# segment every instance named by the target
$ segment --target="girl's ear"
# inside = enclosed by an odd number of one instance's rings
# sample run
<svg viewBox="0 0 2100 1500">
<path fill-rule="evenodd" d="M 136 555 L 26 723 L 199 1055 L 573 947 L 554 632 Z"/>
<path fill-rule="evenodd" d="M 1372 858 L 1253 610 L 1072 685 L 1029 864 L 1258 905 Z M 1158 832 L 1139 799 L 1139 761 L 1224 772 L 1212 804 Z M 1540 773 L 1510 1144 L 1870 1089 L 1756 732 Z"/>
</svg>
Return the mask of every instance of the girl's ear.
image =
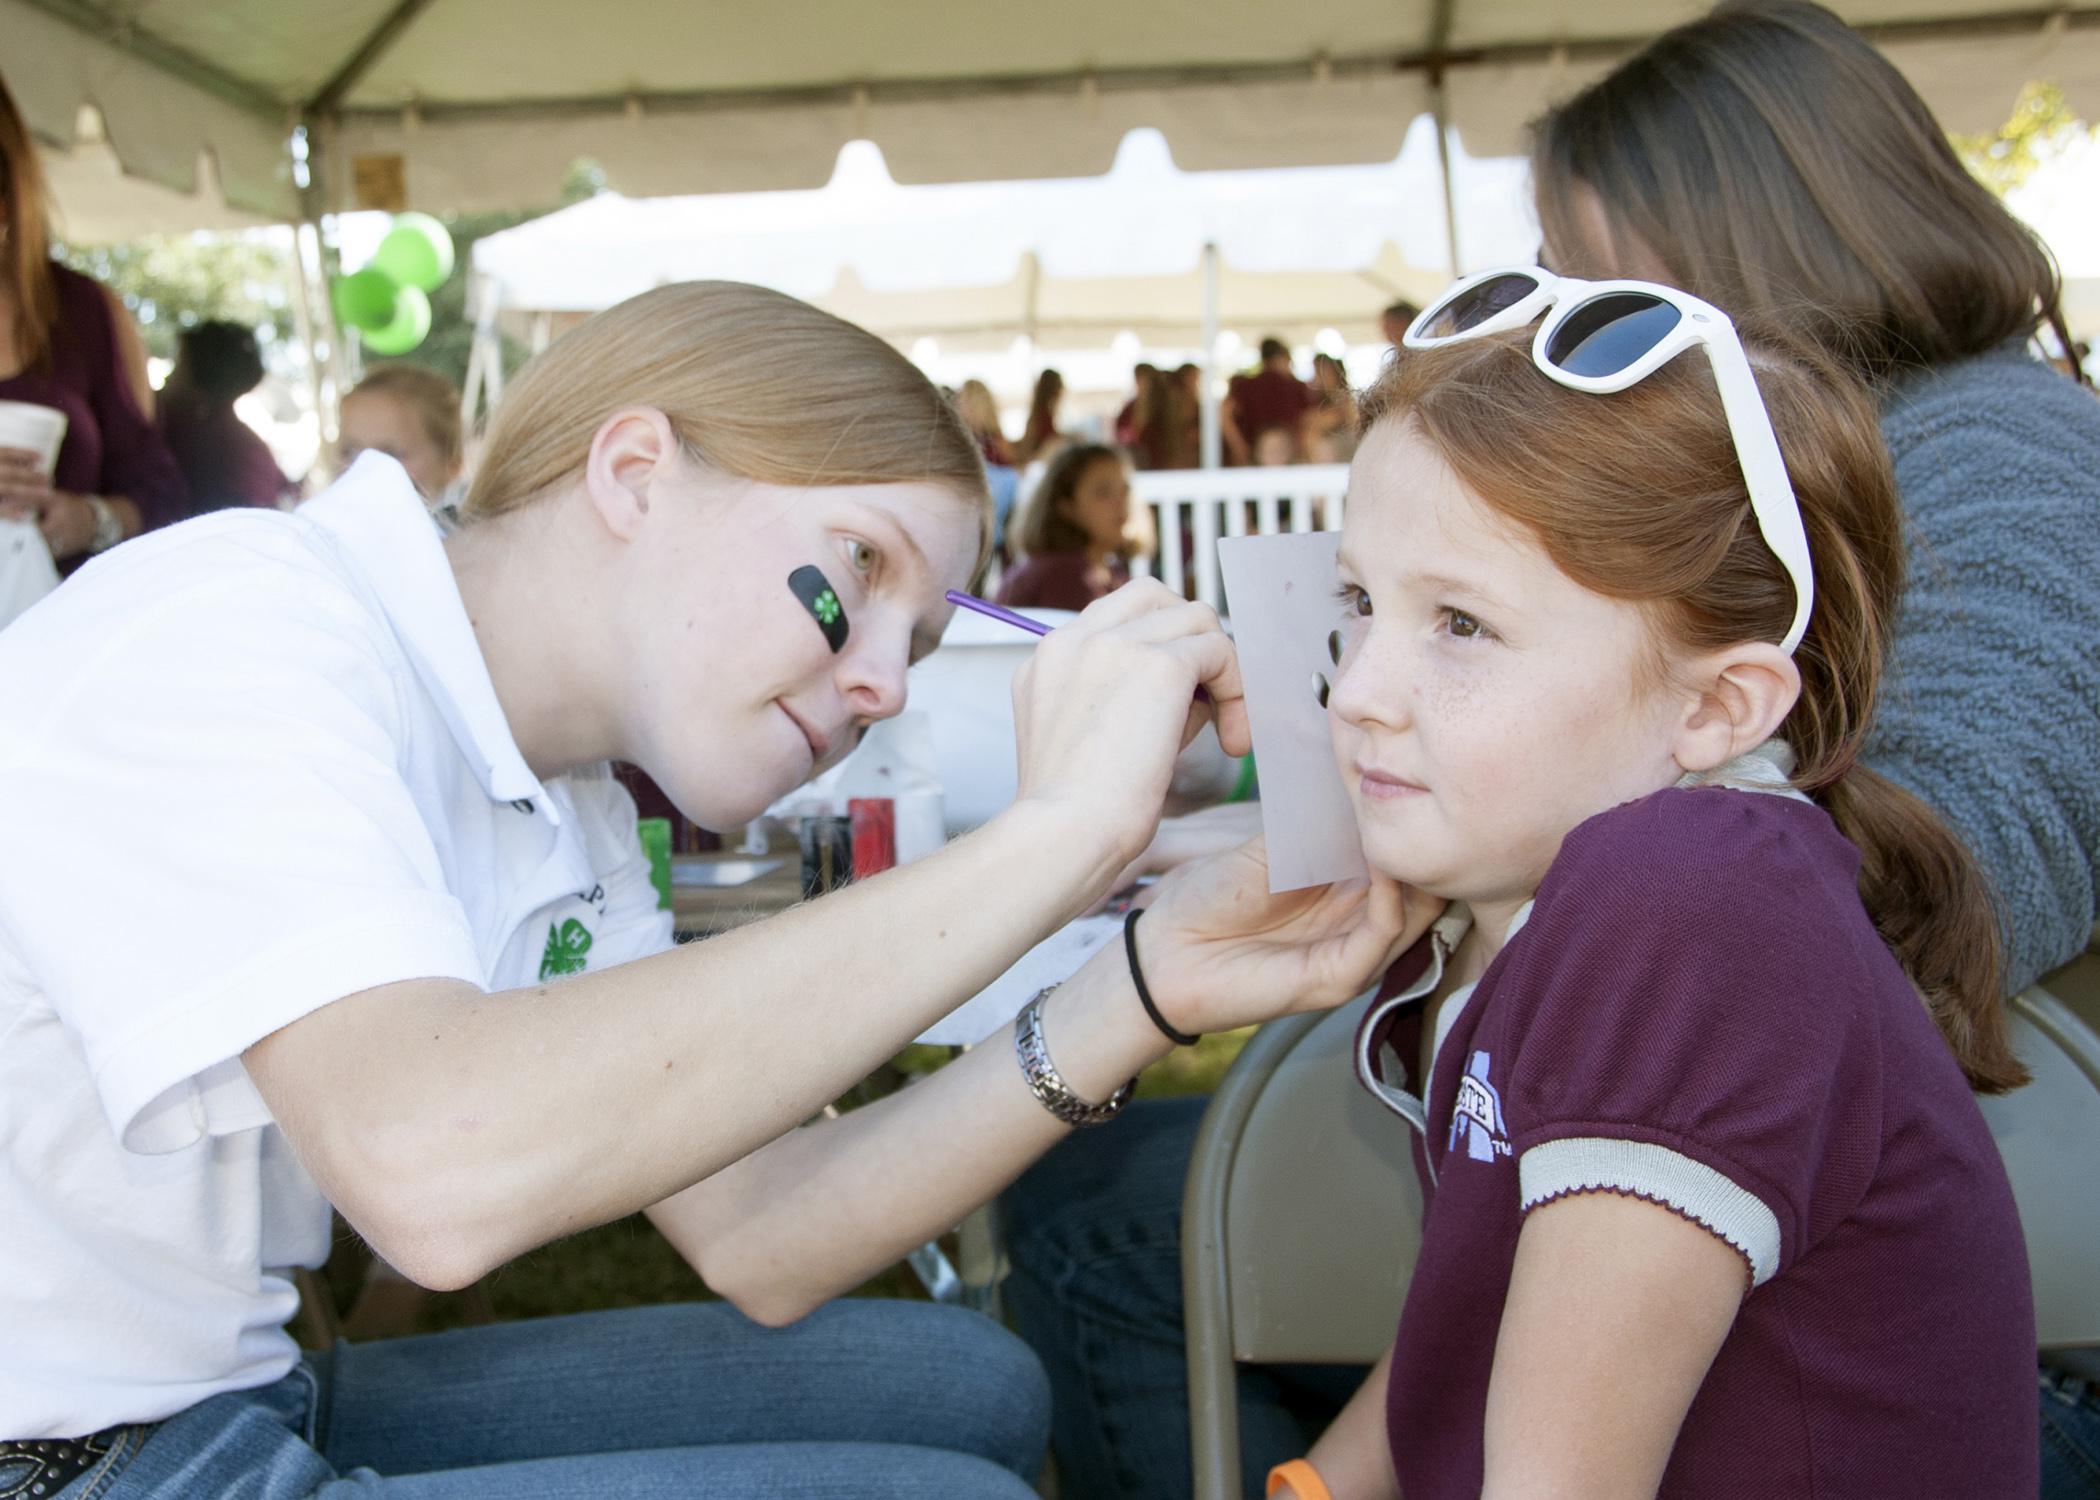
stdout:
<svg viewBox="0 0 2100 1500">
<path fill-rule="evenodd" d="M 622 541 L 634 541 L 648 515 L 652 485 L 671 474 L 683 452 L 667 417 L 655 408 L 637 407 L 614 413 L 602 423 L 593 438 L 584 471 L 584 488 L 592 508 L 610 534 Z"/>
<path fill-rule="evenodd" d="M 1705 772 L 1724 765 L 1773 736 L 1800 695 L 1800 675 L 1792 657 L 1773 644 L 1753 641 L 1702 657 L 1688 675 L 1692 691 L 1671 750 L 1677 763 L 1685 772 Z"/>
</svg>

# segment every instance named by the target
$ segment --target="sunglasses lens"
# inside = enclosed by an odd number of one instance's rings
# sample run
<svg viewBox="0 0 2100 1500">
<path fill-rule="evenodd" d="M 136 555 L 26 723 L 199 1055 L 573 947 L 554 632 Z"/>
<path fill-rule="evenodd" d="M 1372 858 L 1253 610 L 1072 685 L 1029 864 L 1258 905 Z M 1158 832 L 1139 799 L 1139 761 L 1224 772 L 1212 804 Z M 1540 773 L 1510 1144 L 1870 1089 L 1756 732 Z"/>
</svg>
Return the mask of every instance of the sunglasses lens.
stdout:
<svg viewBox="0 0 2100 1500">
<path fill-rule="evenodd" d="M 1683 316 L 1673 305 L 1647 294 L 1621 292 L 1600 296 L 1580 305 L 1557 327 L 1545 355 L 1554 366 L 1578 376 L 1607 377 L 1624 371 L 1656 347 L 1679 323 Z"/>
<path fill-rule="evenodd" d="M 1469 331 L 1516 304 L 1538 288 L 1537 279 L 1520 273 L 1510 273 L 1494 277 L 1453 298 L 1438 309 L 1424 331 L 1427 336 L 1437 338 L 1451 337 Z"/>
</svg>

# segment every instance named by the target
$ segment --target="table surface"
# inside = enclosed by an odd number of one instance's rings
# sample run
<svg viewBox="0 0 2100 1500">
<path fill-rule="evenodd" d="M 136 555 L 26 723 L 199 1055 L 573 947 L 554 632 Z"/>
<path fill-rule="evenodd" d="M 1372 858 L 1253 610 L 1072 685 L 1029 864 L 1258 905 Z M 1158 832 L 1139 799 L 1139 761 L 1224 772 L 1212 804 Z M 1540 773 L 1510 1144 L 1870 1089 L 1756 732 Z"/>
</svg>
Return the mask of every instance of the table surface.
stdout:
<svg viewBox="0 0 2100 1500">
<path fill-rule="evenodd" d="M 678 938 L 705 937 L 781 912 L 801 899 L 799 851 L 789 847 L 759 858 L 780 860 L 778 867 L 746 883 L 725 887 L 682 885 L 675 881 L 680 870 L 754 858 L 732 852 L 703 855 L 678 855 L 673 857 L 672 909 Z"/>
</svg>

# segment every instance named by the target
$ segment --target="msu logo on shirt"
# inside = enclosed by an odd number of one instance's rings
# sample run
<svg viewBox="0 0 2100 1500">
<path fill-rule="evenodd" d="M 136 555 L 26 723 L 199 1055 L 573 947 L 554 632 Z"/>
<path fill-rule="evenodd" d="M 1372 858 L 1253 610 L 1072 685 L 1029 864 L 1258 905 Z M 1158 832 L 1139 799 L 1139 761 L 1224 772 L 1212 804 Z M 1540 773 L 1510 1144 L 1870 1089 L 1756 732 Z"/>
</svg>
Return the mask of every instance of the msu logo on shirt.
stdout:
<svg viewBox="0 0 2100 1500">
<path fill-rule="evenodd" d="M 1455 1150 L 1463 1143 L 1467 1156 L 1475 1160 L 1488 1161 L 1511 1155 L 1499 1093 L 1489 1081 L 1490 1055 L 1486 1050 L 1476 1050 L 1470 1054 L 1466 1073 L 1461 1077 L 1446 1150 Z"/>
</svg>

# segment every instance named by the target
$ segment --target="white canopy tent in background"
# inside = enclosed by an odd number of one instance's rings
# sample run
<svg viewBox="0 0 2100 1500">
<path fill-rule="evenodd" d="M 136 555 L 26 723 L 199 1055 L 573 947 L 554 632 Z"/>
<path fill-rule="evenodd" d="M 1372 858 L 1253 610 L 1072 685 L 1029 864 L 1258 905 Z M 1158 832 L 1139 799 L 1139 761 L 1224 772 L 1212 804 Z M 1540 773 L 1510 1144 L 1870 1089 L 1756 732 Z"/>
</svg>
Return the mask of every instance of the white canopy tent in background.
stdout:
<svg viewBox="0 0 2100 1500">
<path fill-rule="evenodd" d="M 766 5 L 639 0 L 0 0 L 0 62 L 34 132 L 63 159 L 81 143 L 82 106 L 93 106 L 124 173 L 198 202 L 198 213 L 279 220 L 351 208 L 530 209 L 551 202 L 572 163 L 590 157 L 632 196 L 823 186 L 844 142 L 874 139 L 899 183 L 1101 175 L 1131 128 L 1158 128 L 1184 170 L 1392 161 L 1410 121 L 1427 112 L 1456 129 L 1476 156 L 1513 152 L 1524 120 L 1664 27 L 1699 13 L 1702 0 L 1334 0 L 1292 7 L 1261 0 L 1066 0 L 1052 7 L 1014 0 L 960 6 L 944 0 L 770 0 Z M 1974 132 L 2002 121 L 2021 82 L 2050 77 L 2088 117 L 2100 113 L 2100 6 L 2015 0 L 1844 0 L 1836 7 L 1904 68 L 1950 129 Z M 114 200 L 73 212 L 70 233 L 84 241 L 135 233 L 132 205 Z M 308 133 L 316 175 L 303 197 L 285 143 L 296 126 Z"/>
<path fill-rule="evenodd" d="M 1201 268 L 1206 245 L 1218 248 L 1225 306 L 1236 323 L 1302 343 L 1333 327 L 1355 342 L 1377 338 L 1379 310 L 1401 295 L 1420 299 L 1448 279 L 1447 227 L 1433 130 L 1423 118 L 1396 159 L 1378 165 L 1191 173 L 1177 170 L 1156 130 L 1133 131 L 1104 177 L 901 187 L 886 174 L 881 154 L 865 141 L 846 148 L 832 182 L 818 190 L 632 199 L 608 193 L 477 242 L 473 265 L 511 310 L 590 312 L 667 281 L 714 277 L 758 282 L 822 304 L 887 337 L 931 336 L 959 349 L 1002 349 L 1018 334 L 1055 348 L 1100 346 L 1125 329 L 1147 346 L 1197 344 L 1204 320 Z M 1528 252 L 1534 239 L 1517 162 L 1457 164 L 1466 257 Z"/>
<path fill-rule="evenodd" d="M 910 349 L 939 375 L 955 380 L 1015 363 L 981 356 L 1116 347 L 1122 357 L 1111 378 L 1121 387 L 1139 350 L 1196 350 L 1206 364 L 1223 334 L 1245 345 L 1272 333 L 1294 344 L 1379 342 L 1381 309 L 1401 296 L 1422 301 L 1450 278 L 1449 237 L 1433 124 L 1421 117 L 1397 159 L 1380 165 L 1182 173 L 1156 130 L 1133 131 L 1108 175 L 1092 178 L 900 187 L 870 142 L 848 145 L 831 184 L 819 190 L 634 200 L 609 193 L 478 241 L 473 256 L 479 285 L 511 319 L 587 314 L 665 282 L 710 278 L 754 281 L 814 302 Z M 1478 163 L 1453 162 L 1468 260 L 1526 260 L 1535 242 L 1518 160 Z"/>
</svg>

